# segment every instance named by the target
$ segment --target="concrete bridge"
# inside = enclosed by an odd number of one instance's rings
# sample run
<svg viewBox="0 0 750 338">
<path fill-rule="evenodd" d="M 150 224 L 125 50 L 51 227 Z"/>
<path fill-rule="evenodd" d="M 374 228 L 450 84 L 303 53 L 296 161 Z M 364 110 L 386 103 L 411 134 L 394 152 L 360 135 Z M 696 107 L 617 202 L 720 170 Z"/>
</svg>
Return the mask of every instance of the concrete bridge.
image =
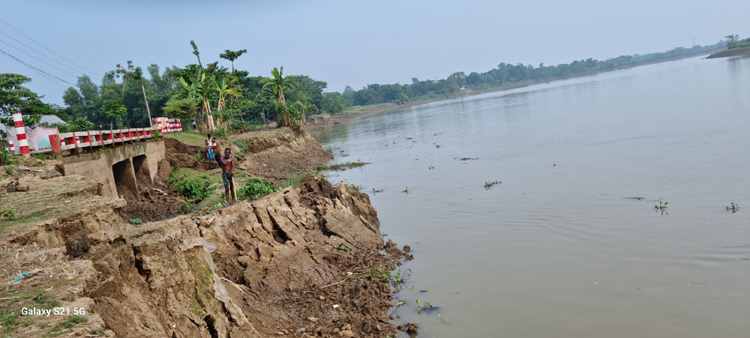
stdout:
<svg viewBox="0 0 750 338">
<path fill-rule="evenodd" d="M 158 171 L 158 163 L 166 158 L 164 140 L 152 140 L 128 144 L 121 144 L 113 148 L 100 147 L 88 153 L 62 158 L 64 175 L 81 175 L 103 184 L 102 195 L 106 197 L 124 197 L 130 195 L 137 195 L 139 191 L 138 181 L 145 181 L 152 182 Z"/>
</svg>

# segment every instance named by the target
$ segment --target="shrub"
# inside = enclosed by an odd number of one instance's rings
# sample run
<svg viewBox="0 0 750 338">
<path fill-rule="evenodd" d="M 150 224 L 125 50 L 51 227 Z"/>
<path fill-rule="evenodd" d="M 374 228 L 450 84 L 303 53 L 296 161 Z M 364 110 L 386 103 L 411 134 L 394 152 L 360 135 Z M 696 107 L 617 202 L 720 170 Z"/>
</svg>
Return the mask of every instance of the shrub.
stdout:
<svg viewBox="0 0 750 338">
<path fill-rule="evenodd" d="M 211 132 L 212 136 L 212 137 L 221 138 L 227 138 L 228 134 L 227 129 L 225 128 L 217 128 L 217 129 Z"/>
<path fill-rule="evenodd" d="M 2 209 L 4 210 L 0 211 L 0 216 L 7 218 L 9 220 L 13 220 L 17 217 L 14 209 Z"/>
<path fill-rule="evenodd" d="M 3 150 L 0 150 L 0 165 L 14 165 L 18 163 L 17 159 L 10 153 Z"/>
<path fill-rule="evenodd" d="M 178 181 L 174 183 L 174 187 L 176 191 L 185 197 L 189 199 L 204 199 L 212 194 L 211 184 L 209 181 L 198 178 L 185 178 L 185 179 Z"/>
<path fill-rule="evenodd" d="M 260 198 L 271 193 L 278 191 L 282 189 L 282 187 L 274 185 L 259 178 L 253 178 L 249 179 L 244 187 L 238 191 L 238 197 L 244 200 L 249 201 L 255 200 Z"/>
</svg>

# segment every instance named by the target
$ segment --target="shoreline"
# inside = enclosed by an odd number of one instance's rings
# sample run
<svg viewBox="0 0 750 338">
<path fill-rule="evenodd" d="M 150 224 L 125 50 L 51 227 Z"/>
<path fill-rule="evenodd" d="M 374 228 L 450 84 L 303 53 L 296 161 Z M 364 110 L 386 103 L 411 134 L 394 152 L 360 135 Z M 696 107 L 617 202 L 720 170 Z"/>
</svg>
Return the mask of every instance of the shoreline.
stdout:
<svg viewBox="0 0 750 338">
<path fill-rule="evenodd" d="M 743 56 L 750 55 L 750 47 L 745 47 L 747 48 L 741 48 L 721 50 L 721 51 L 714 53 L 705 58 L 708 58 L 706 59 L 722 58 L 726 57 Z"/>
<path fill-rule="evenodd" d="M 701 52 L 654 60 L 646 61 L 614 67 L 609 69 L 590 71 L 568 76 L 553 78 L 544 81 L 538 80 L 529 80 L 481 90 L 476 90 L 470 89 L 450 95 L 444 95 L 440 97 L 410 101 L 404 104 L 388 103 L 382 103 L 333 114 L 326 118 L 318 121 L 308 121 L 305 125 L 305 129 L 311 134 L 337 125 L 346 123 L 357 118 L 385 113 L 402 108 L 407 108 L 418 105 L 434 102 L 489 93 L 509 90 L 556 81 L 588 76 L 619 70 L 627 69 L 659 63 L 675 61 L 703 55 L 714 55 L 722 52 L 710 51 Z M 747 49 L 747 54 L 738 54 L 743 55 L 750 54 L 750 49 Z"/>
</svg>

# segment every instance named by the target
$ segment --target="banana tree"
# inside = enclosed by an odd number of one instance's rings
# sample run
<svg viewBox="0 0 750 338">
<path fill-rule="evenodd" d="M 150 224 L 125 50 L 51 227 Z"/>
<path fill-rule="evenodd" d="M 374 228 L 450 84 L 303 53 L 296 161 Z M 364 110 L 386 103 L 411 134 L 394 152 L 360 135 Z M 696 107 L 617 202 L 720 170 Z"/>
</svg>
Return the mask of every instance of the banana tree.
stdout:
<svg viewBox="0 0 750 338">
<path fill-rule="evenodd" d="M 230 88 L 226 78 L 222 78 L 220 83 L 219 81 L 213 81 L 216 88 L 216 92 L 219 97 L 216 106 L 216 110 L 224 110 L 224 106 L 227 95 L 231 95 L 235 97 L 239 97 L 241 95 L 234 90 L 235 89 Z"/>
<path fill-rule="evenodd" d="M 221 112 L 225 110 L 225 100 L 227 95 L 231 95 L 239 98 L 239 94 L 233 89 L 227 87 L 229 87 L 225 78 L 222 78 L 220 82 L 214 80 L 215 90 L 218 95 L 217 106 L 217 112 Z M 231 115 L 221 114 L 221 122 L 226 128 L 228 120 L 231 118 Z"/>
<path fill-rule="evenodd" d="M 207 131 L 212 131 L 216 129 L 211 109 L 210 100 L 214 94 L 215 86 L 214 87 L 215 80 L 213 76 L 209 77 L 199 68 L 194 75 L 190 78 L 191 82 L 189 85 L 183 77 L 179 79 L 188 97 L 192 97 L 201 102 L 201 107 L 200 111 L 196 117 L 196 122 L 198 126 L 199 130 L 203 130 L 202 120 L 206 119 L 206 126 Z"/>
<path fill-rule="evenodd" d="M 300 101 L 296 101 L 297 104 L 301 110 L 301 121 L 303 125 L 306 121 L 306 115 L 308 111 L 313 112 L 318 110 L 316 106 L 315 105 L 308 102 L 303 103 Z"/>
<path fill-rule="evenodd" d="M 283 66 L 279 68 L 281 69 L 275 68 L 271 71 L 272 77 L 262 79 L 261 82 L 263 85 L 263 90 L 271 90 L 280 107 L 280 116 L 283 118 L 279 121 L 282 125 L 291 126 L 292 124 L 291 117 L 287 107 L 284 95 L 284 91 L 297 90 L 299 85 L 293 81 L 294 77 L 291 76 L 283 77 Z"/>
</svg>

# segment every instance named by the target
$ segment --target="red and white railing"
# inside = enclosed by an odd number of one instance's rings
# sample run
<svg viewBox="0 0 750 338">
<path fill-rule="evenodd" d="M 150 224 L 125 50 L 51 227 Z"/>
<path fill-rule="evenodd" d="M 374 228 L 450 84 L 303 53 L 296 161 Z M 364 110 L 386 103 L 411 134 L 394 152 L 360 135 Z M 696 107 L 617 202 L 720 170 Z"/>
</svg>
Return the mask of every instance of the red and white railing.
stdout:
<svg viewBox="0 0 750 338">
<path fill-rule="evenodd" d="M 152 118 L 152 123 L 154 130 L 159 130 L 163 134 L 182 131 L 182 128 L 180 119 L 174 119 L 163 117 L 158 117 L 156 118 Z"/>
<path fill-rule="evenodd" d="M 124 129 L 97 131 L 92 131 L 65 133 L 59 134 L 60 150 L 69 150 L 79 148 L 84 148 L 102 146 L 148 139 L 152 138 L 152 131 L 148 128 L 131 128 L 129 129 Z M 53 149 L 55 148 L 53 144 Z"/>
<path fill-rule="evenodd" d="M 58 152 L 68 150 L 96 147 L 136 141 L 139 140 L 152 139 L 154 130 L 164 134 L 182 131 L 181 123 L 180 119 L 164 118 L 152 118 L 152 128 L 134 128 L 110 130 L 99 130 L 65 133 L 53 134 L 49 134 L 50 148 L 39 148 L 35 153 Z M 17 144 L 20 148 L 21 154 L 26 155 L 30 154 L 26 133 L 20 113 L 14 113 L 13 116 L 17 139 Z M 12 138 L 8 140 L 9 142 L 9 149 L 11 153 L 15 153 L 15 144 Z"/>
</svg>

